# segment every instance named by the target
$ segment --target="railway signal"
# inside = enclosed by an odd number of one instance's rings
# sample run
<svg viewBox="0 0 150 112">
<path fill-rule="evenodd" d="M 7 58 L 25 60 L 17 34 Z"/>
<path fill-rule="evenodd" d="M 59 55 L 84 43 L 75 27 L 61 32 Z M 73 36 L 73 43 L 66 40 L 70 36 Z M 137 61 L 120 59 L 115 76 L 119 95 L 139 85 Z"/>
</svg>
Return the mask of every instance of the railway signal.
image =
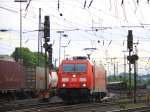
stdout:
<svg viewBox="0 0 150 112">
<path fill-rule="evenodd" d="M 127 42 L 127 47 L 131 53 L 133 50 L 133 39 L 132 30 L 130 30 L 128 31 Z"/>
<path fill-rule="evenodd" d="M 127 60 L 132 64 L 134 64 L 137 59 L 138 61 L 138 56 L 135 54 L 131 56 L 127 56 Z"/>
<path fill-rule="evenodd" d="M 44 27 L 44 34 L 45 42 L 49 42 L 50 40 L 50 27 L 49 16 L 45 16 Z"/>
<path fill-rule="evenodd" d="M 128 36 L 127 36 L 127 49 L 129 49 L 129 57 L 128 58 L 129 58 L 129 89 L 131 89 L 131 59 L 130 58 L 131 58 L 131 52 L 133 51 L 133 35 L 132 35 L 132 30 L 128 30 Z M 132 62 L 133 64 L 134 62 Z M 132 60 L 132 61 L 134 61 Z"/>
<path fill-rule="evenodd" d="M 52 63 L 52 52 L 53 48 L 52 50 L 52 44 L 44 43 L 43 46 L 45 49 L 49 54 L 49 59 L 51 65 Z"/>
<path fill-rule="evenodd" d="M 48 77 L 47 76 L 47 51 L 50 45 L 46 42 L 49 42 L 50 40 L 50 27 L 49 16 L 45 16 L 44 21 L 44 38 L 45 44 L 44 42 L 43 46 L 45 49 L 45 89 L 44 94 L 44 98 L 47 102 L 48 97 L 47 99 L 47 95 L 49 94 L 48 88 L 49 88 L 47 85 L 47 81 Z"/>
<path fill-rule="evenodd" d="M 49 43 L 44 43 L 43 46 L 46 50 L 47 49 L 49 45 L 47 44 Z"/>
<path fill-rule="evenodd" d="M 138 60 L 138 55 L 134 54 L 133 55 L 129 56 L 131 55 L 127 56 L 127 61 L 128 59 L 129 63 L 134 64 L 134 103 L 136 103 L 136 85 L 137 87 L 136 80 L 136 74 L 137 76 L 136 69 L 136 60 Z"/>
<path fill-rule="evenodd" d="M 50 44 L 47 49 L 47 50 L 49 54 L 49 59 L 51 66 L 52 64 L 52 53 L 53 47 L 52 49 L 52 44 Z"/>
</svg>

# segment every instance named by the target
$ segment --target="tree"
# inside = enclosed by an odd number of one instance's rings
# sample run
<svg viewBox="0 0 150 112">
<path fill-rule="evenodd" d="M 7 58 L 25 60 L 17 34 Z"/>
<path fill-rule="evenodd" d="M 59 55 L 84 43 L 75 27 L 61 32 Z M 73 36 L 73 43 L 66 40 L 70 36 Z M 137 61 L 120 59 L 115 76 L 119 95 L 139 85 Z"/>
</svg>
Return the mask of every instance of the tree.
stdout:
<svg viewBox="0 0 150 112">
<path fill-rule="evenodd" d="M 23 60 L 23 64 L 24 66 L 40 66 L 44 67 L 45 65 L 45 56 L 42 52 L 41 55 L 41 64 L 39 65 L 38 62 L 38 53 L 36 52 L 32 52 L 27 48 L 23 48 L 23 46 L 20 50 L 20 48 L 16 48 L 15 50 L 11 55 L 17 62 L 20 58 L 21 59 Z M 20 51 L 21 49 L 21 53 L 20 55 Z"/>
</svg>

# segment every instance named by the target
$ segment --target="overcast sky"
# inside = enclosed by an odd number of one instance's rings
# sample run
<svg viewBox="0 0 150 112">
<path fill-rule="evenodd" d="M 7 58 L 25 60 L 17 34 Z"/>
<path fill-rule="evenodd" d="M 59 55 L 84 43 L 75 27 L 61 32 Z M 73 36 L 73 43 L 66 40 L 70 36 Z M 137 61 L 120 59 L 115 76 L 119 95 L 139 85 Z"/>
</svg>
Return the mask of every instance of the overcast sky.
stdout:
<svg viewBox="0 0 150 112">
<path fill-rule="evenodd" d="M 119 68 L 123 68 L 124 60 L 124 52 L 122 51 L 127 51 L 127 40 L 128 30 L 132 30 L 134 39 L 134 43 L 138 43 L 137 47 L 139 58 L 139 64 L 138 68 L 140 73 L 145 72 L 145 68 L 149 68 L 150 66 L 149 62 L 150 52 L 149 46 L 150 42 L 150 15 L 149 13 L 150 9 L 150 5 L 147 0 L 32 0 L 28 0 L 27 3 L 22 3 L 22 27 L 23 31 L 22 36 L 22 46 L 27 47 L 32 51 L 38 51 L 38 32 L 33 30 L 38 30 L 39 23 L 39 8 L 41 8 L 42 24 L 44 21 L 44 16 L 46 15 L 50 16 L 50 43 L 53 44 L 53 59 L 59 59 L 59 42 L 60 36 L 56 31 L 64 31 L 64 34 L 68 34 L 68 38 L 61 36 L 61 46 L 67 46 L 65 49 L 65 54 L 69 55 L 70 57 L 80 55 L 86 55 L 84 48 L 97 48 L 97 50 L 94 50 L 91 56 L 91 59 L 104 63 L 111 62 L 111 58 L 118 58 L 114 61 L 118 62 L 118 72 L 123 72 Z M 20 3 L 14 2 L 14 0 L 0 0 L 0 29 L 5 29 L 10 31 L 4 32 L 0 32 L 0 54 L 6 54 L 10 55 L 14 51 L 15 47 L 20 47 Z M 61 59 L 65 58 L 64 57 L 64 49 L 65 48 L 61 47 Z M 110 69 L 114 70 L 113 67 L 110 63 Z M 129 54 L 125 53 L 127 55 Z"/>
</svg>

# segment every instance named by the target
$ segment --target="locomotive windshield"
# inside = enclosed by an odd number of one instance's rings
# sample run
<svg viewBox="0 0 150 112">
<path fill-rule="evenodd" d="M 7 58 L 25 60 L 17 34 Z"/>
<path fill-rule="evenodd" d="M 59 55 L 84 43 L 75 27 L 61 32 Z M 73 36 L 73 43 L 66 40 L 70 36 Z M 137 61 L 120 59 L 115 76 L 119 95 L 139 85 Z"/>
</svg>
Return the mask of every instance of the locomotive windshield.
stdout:
<svg viewBox="0 0 150 112">
<path fill-rule="evenodd" d="M 86 72 L 87 70 L 87 64 L 63 64 L 63 72 Z"/>
</svg>

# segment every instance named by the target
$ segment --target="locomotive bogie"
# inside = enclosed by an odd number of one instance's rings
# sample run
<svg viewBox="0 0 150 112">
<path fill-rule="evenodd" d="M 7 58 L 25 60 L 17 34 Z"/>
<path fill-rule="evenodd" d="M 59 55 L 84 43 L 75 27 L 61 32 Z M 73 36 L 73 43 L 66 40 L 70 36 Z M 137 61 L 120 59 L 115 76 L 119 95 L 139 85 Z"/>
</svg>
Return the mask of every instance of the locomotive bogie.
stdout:
<svg viewBox="0 0 150 112">
<path fill-rule="evenodd" d="M 90 90 L 86 88 L 71 88 L 69 89 L 63 88 L 59 89 L 58 92 L 59 94 L 57 95 L 65 101 L 72 102 L 77 102 L 75 103 L 80 102 L 86 101 L 90 99 Z"/>
</svg>

